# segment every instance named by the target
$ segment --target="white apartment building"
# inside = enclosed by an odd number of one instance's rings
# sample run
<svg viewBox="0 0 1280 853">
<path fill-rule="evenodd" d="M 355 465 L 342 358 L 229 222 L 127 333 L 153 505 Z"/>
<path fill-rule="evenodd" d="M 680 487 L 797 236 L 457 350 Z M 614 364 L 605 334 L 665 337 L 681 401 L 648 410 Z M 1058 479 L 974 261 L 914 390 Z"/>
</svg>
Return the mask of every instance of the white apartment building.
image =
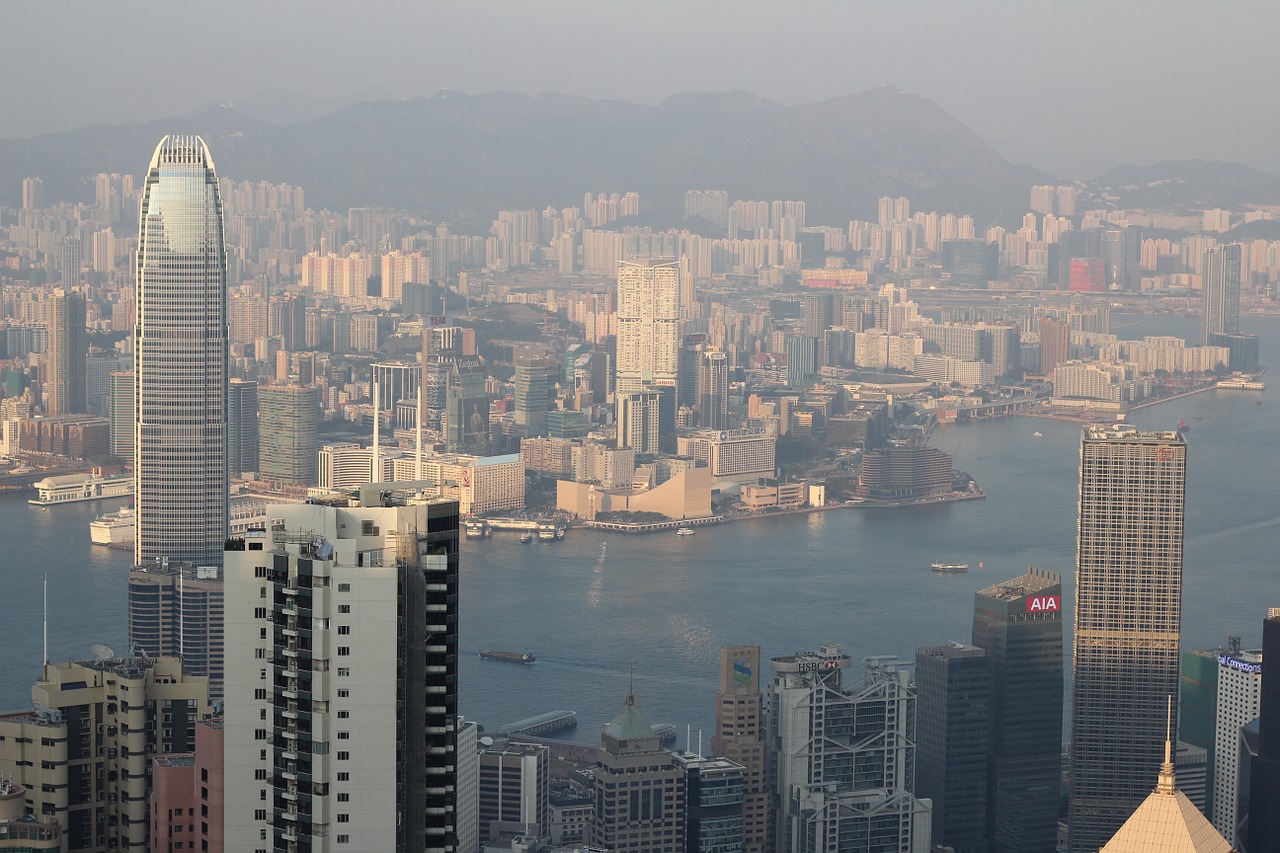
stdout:
<svg viewBox="0 0 1280 853">
<path fill-rule="evenodd" d="M 423 455 L 421 467 L 421 479 L 436 483 L 437 497 L 458 501 L 463 515 L 479 514 L 494 510 L 523 508 L 525 499 L 525 465 L 519 453 L 484 457 L 460 454 Z M 417 479 L 417 466 L 413 456 L 407 455 L 395 459 L 392 481 L 409 482 Z"/>
<path fill-rule="evenodd" d="M 619 260 L 617 271 L 617 356 L 616 387 L 619 392 L 635 391 L 647 384 L 676 386 L 678 380 L 680 336 L 680 264 L 672 259 Z"/>
<path fill-rule="evenodd" d="M 456 829 L 457 727 L 456 691 L 458 530 L 457 503 L 442 500 L 413 506 L 338 508 L 320 505 L 281 506 L 267 529 L 247 532 L 243 539 L 229 541 L 224 557 L 226 600 L 225 637 L 227 667 L 224 735 L 225 849 L 266 853 L 282 840 L 313 851 L 454 849 L 446 841 Z"/>
<path fill-rule="evenodd" d="M 1214 766 L 1211 771 L 1214 797 L 1212 823 L 1223 837 L 1234 843 L 1240 802 L 1239 753 L 1240 729 L 1260 715 L 1262 673 L 1262 654 L 1259 649 L 1219 655 L 1218 682 Z"/>
</svg>

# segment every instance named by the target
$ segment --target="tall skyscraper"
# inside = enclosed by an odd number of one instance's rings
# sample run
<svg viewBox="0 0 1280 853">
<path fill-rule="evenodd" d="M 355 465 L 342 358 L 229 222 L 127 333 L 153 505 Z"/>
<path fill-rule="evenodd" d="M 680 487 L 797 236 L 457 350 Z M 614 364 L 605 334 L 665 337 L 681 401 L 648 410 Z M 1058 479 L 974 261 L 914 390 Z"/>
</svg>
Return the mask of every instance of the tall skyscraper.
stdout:
<svg viewBox="0 0 1280 853">
<path fill-rule="evenodd" d="M 490 403 L 485 387 L 485 372 L 476 356 L 459 356 L 451 366 L 447 378 L 443 424 L 447 448 L 450 453 L 463 453 L 486 455 L 490 447 L 489 423 Z"/>
<path fill-rule="evenodd" d="M 753 644 L 720 647 L 719 687 L 716 698 L 715 727 L 710 746 L 713 755 L 731 760 L 742 767 L 742 853 L 766 853 L 770 843 L 770 813 L 765 751 L 763 706 L 760 688 L 760 647 Z"/>
<path fill-rule="evenodd" d="M 1214 761 L 1212 772 L 1213 806 L 1210 820 L 1223 837 L 1235 843 L 1241 803 L 1241 791 L 1248 792 L 1248 783 L 1240 778 L 1240 729 L 1259 717 L 1262 679 L 1262 650 L 1241 650 L 1237 642 L 1234 648 L 1217 657 L 1219 666 Z"/>
<path fill-rule="evenodd" d="M 222 206 L 217 177 L 208 148 L 199 136 L 165 136 L 155 150 L 142 191 L 137 259 L 137 323 L 135 328 L 136 434 L 135 448 L 136 506 L 135 562 L 169 557 L 202 565 L 220 565 L 228 524 L 227 414 L 226 263 Z"/>
<path fill-rule="evenodd" d="M 1097 850 L 1114 834 L 1150 791 L 1150 768 L 1159 765 L 1164 745 L 1167 701 L 1178 692 L 1184 519 L 1187 449 L 1180 432 L 1145 432 L 1128 425 L 1086 426 L 1081 442 L 1072 719 L 1072 774 L 1069 848 L 1074 853 Z"/>
<path fill-rule="evenodd" d="M 317 392 L 314 387 L 289 386 L 263 386 L 258 391 L 259 441 L 260 455 L 258 470 L 264 478 L 295 485 L 315 485 L 317 481 L 317 463 L 319 410 Z"/>
<path fill-rule="evenodd" d="M 1212 247 L 1205 253 L 1202 302 L 1202 344 L 1209 345 L 1213 334 L 1236 335 L 1239 331 L 1239 313 L 1241 278 L 1241 258 L 1242 248 L 1239 243 Z"/>
<path fill-rule="evenodd" d="M 1258 753 L 1252 762 L 1250 780 L 1247 845 L 1244 849 L 1251 853 L 1276 853 L 1280 848 L 1280 810 L 1275 805 L 1280 802 L 1280 678 L 1264 677 L 1262 682 L 1259 721 Z M 1263 658 L 1272 661 L 1280 660 L 1280 610 L 1272 610 L 1263 627 Z"/>
<path fill-rule="evenodd" d="M 133 462 L 134 457 L 134 446 L 136 429 L 134 407 L 134 396 L 136 389 L 136 377 L 133 371 L 116 371 L 109 375 L 108 405 L 110 424 L 110 455 Z"/>
<path fill-rule="evenodd" d="M 744 767 L 728 759 L 705 757 L 687 752 L 673 754 L 675 764 L 685 773 L 685 853 L 722 853 L 726 851 L 743 852 L 743 825 Z"/>
<path fill-rule="evenodd" d="M 87 354 L 86 307 L 83 295 L 68 288 L 58 288 L 53 291 L 49 300 L 47 359 L 48 369 L 44 401 L 46 413 L 52 416 L 87 412 Z"/>
<path fill-rule="evenodd" d="M 226 711 L 224 731 L 226 849 L 239 851 L 308 850 L 452 851 L 456 849 L 458 618 L 458 503 L 444 500 L 413 506 L 341 508 L 316 505 L 287 505 L 272 511 L 281 522 L 226 543 Z"/>
<path fill-rule="evenodd" d="M 603 730 L 592 784 L 595 806 L 591 830 L 592 845 L 620 853 L 682 853 L 685 849 L 685 772 L 676 765 L 672 753 L 664 748 L 651 726 L 638 709 L 634 693 L 628 693 L 623 708 Z"/>
<path fill-rule="evenodd" d="M 866 675 L 851 685 L 842 684 L 842 674 L 851 662 L 838 645 L 825 645 L 816 650 L 770 660 L 775 676 L 768 689 L 768 752 L 775 824 L 773 849 L 779 853 L 843 853 L 847 851 L 885 851 L 889 853 L 916 853 L 930 849 L 930 806 L 915 797 L 916 700 L 907 663 L 884 657 L 865 658 Z"/>
<path fill-rule="evenodd" d="M 540 744 L 510 743 L 502 741 L 491 746 L 482 748 L 478 756 L 478 825 L 480 842 L 487 842 L 503 830 L 538 837 L 548 832 L 549 765 L 550 759 L 548 747 Z"/>
<path fill-rule="evenodd" d="M 231 379 L 228 389 L 228 467 L 231 476 L 239 477 L 248 472 L 255 472 L 259 470 L 258 386 L 256 382 L 239 379 Z"/>
<path fill-rule="evenodd" d="M 616 390 L 620 392 L 637 390 L 647 384 L 676 386 L 678 381 L 680 338 L 680 264 L 670 258 L 619 261 L 618 268 Z"/>
<path fill-rule="evenodd" d="M 660 452 L 662 393 L 657 387 L 617 393 L 617 427 L 616 438 L 618 447 L 631 449 L 638 453 L 656 454 Z"/>
<path fill-rule="evenodd" d="M 1054 369 L 1070 358 L 1070 323 L 1050 317 L 1040 317 L 1038 322 L 1040 343 L 1040 365 L 1039 374 L 1051 377 Z"/>
<path fill-rule="evenodd" d="M 224 593 L 223 584 L 215 569 L 173 561 L 135 566 L 129 573 L 127 600 L 129 654 L 147 658 L 164 657 L 181 658 L 184 670 L 190 675 L 207 677 L 209 683 L 208 692 L 211 700 L 221 700 L 223 693 L 224 653 L 223 645 Z"/>
<path fill-rule="evenodd" d="M 515 421 L 524 437 L 537 437 L 547 435 L 547 416 L 549 405 L 548 395 L 555 364 L 548 359 L 537 357 L 521 357 L 516 360 L 514 378 Z"/>
<path fill-rule="evenodd" d="M 987 822 L 991 853 L 1054 853 L 1057 845 L 1057 796 L 1060 785 L 1064 660 L 1061 576 L 1031 568 L 1022 576 L 975 592 L 972 644 L 986 650 L 990 676 L 990 726 L 988 738 L 988 773 Z"/>
<path fill-rule="evenodd" d="M 45 208 L 44 187 L 43 180 L 38 177 L 23 178 L 22 188 L 23 194 L 23 210 L 36 210 Z"/>
<path fill-rule="evenodd" d="M 984 649 L 955 642 L 945 646 L 918 649 L 916 654 L 917 714 L 916 796 L 932 799 L 932 840 L 935 845 L 944 845 L 959 853 L 987 853 L 988 740 L 990 727 L 990 665 Z"/>
<path fill-rule="evenodd" d="M 726 431 L 729 427 L 728 412 L 729 380 L 729 365 L 726 353 L 718 350 L 705 350 L 700 353 L 698 379 L 699 427 Z"/>
</svg>

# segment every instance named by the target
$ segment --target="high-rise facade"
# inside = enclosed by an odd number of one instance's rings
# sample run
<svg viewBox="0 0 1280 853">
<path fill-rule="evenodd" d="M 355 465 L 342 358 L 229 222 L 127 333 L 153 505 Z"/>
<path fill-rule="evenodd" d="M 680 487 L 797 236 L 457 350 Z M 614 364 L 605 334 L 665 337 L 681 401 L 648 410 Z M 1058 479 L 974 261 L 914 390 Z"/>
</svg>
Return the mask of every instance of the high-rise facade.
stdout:
<svg viewBox="0 0 1280 853">
<path fill-rule="evenodd" d="M 550 759 L 548 747 L 540 744 L 501 743 L 481 749 L 478 755 L 478 785 L 477 808 L 480 843 L 486 843 L 501 831 L 513 831 L 520 834 L 538 837 L 548 832 L 549 765 Z"/>
<path fill-rule="evenodd" d="M 226 543 L 226 590 L 225 845 L 237 851 L 314 850 L 452 851 L 456 849 L 458 570 L 458 504 L 441 500 L 413 506 L 343 508 L 315 505 L 280 506 L 270 530 L 258 530 Z"/>
<path fill-rule="evenodd" d="M 55 818 L 61 824 L 64 847 L 54 848 L 73 853 L 146 849 L 149 823 L 148 798 L 153 755 L 189 751 L 194 747 L 196 722 L 211 712 L 205 678 L 187 675 L 176 657 L 130 657 L 46 665 L 31 691 L 32 709 L 0 715 L 0 774 L 25 786 L 33 814 Z M 0 850 L 40 849 L 0 836 Z"/>
<path fill-rule="evenodd" d="M 228 465 L 230 476 L 239 477 L 249 472 L 257 472 L 259 467 L 258 386 L 256 382 L 239 379 L 231 379 L 228 388 Z"/>
<path fill-rule="evenodd" d="M 915 664 L 917 692 L 917 721 L 916 796 L 933 800 L 931 837 L 935 845 L 944 845 L 959 853 L 987 853 L 988 740 L 990 725 L 990 674 L 988 658 L 983 648 L 952 642 L 945 646 L 917 649 Z"/>
<path fill-rule="evenodd" d="M 151 159 L 142 194 L 137 257 L 137 320 L 134 340 L 136 433 L 135 446 L 136 507 L 135 562 L 170 558 L 220 567 L 228 523 L 227 413 L 226 262 L 222 204 L 213 161 L 203 140 L 197 136 L 165 136 Z"/>
<path fill-rule="evenodd" d="M 164 561 L 136 566 L 130 571 L 127 585 L 128 637 L 130 654 L 148 658 L 163 657 L 180 658 L 187 673 L 208 678 L 210 700 L 222 698 L 224 661 L 223 639 L 224 589 L 222 581 L 213 567 L 199 567 L 176 561 Z"/>
<path fill-rule="evenodd" d="M 1264 678 L 1261 686 L 1258 749 L 1251 766 L 1246 850 L 1250 853 L 1275 853 L 1280 847 L 1280 811 L 1275 805 L 1280 802 L 1280 678 Z M 1280 610 L 1271 610 L 1272 614 L 1264 621 L 1262 646 L 1264 660 L 1280 661 Z"/>
<path fill-rule="evenodd" d="M 919 853 L 930 849 L 930 806 L 915 797 L 916 698 L 907 664 L 887 657 L 866 658 L 864 678 L 847 687 L 841 678 L 851 661 L 838 645 L 822 645 L 818 650 L 770 659 L 775 680 L 768 686 L 768 759 L 774 820 L 774 851 L 781 853 L 850 853 L 854 851 L 886 851 L 890 853 Z"/>
<path fill-rule="evenodd" d="M 1064 655 L 1061 575 L 1030 568 L 1024 575 L 975 592 L 972 644 L 985 650 L 989 669 L 990 699 L 987 781 L 987 830 L 992 853 L 1054 853 L 1057 847 L 1058 799 L 1061 759 L 1064 677 Z"/>
<path fill-rule="evenodd" d="M 47 380 L 45 384 L 44 403 L 46 414 L 53 416 L 87 412 L 87 357 L 86 304 L 82 294 L 66 288 L 58 288 L 53 291 L 48 302 Z"/>
<path fill-rule="evenodd" d="M 677 261 L 669 259 L 620 260 L 618 267 L 616 390 L 620 392 L 637 390 L 647 384 L 676 386 L 678 381 L 680 340 L 680 267 Z"/>
<path fill-rule="evenodd" d="M 515 422 L 521 429 L 521 434 L 529 438 L 547 435 L 547 417 L 549 406 L 549 392 L 555 364 L 548 359 L 531 357 L 517 359 L 513 381 L 514 387 Z"/>
<path fill-rule="evenodd" d="M 1070 851 L 1081 853 L 1102 847 L 1150 791 L 1150 768 L 1160 763 L 1166 732 L 1166 704 L 1178 692 L 1187 447 L 1177 431 L 1146 432 L 1127 425 L 1087 426 L 1082 436 L 1078 512 L 1077 569 L 1073 670 Z"/>
<path fill-rule="evenodd" d="M 297 485 L 315 485 L 317 481 L 317 462 L 319 407 L 317 392 L 314 387 L 290 386 L 264 386 L 258 389 L 259 461 L 258 470 L 262 477 L 283 483 Z"/>
<path fill-rule="evenodd" d="M 635 695 L 628 692 L 621 712 L 603 729 L 592 785 L 595 808 L 590 832 L 592 845 L 619 853 L 685 853 L 686 788 L 684 771 L 676 765 L 672 753 L 664 748 L 651 726 L 638 709 Z"/>
<path fill-rule="evenodd" d="M 716 698 L 715 727 L 710 746 L 712 755 L 730 760 L 742 767 L 742 853 L 766 853 L 770 844 L 770 821 L 769 794 L 766 766 L 763 707 L 760 683 L 760 647 L 753 645 L 734 645 L 720 648 L 719 686 Z"/>
<path fill-rule="evenodd" d="M 654 454 L 660 452 L 661 432 L 661 410 L 662 396 L 660 391 L 655 388 L 621 392 L 617 396 L 617 447 L 631 449 L 637 453 Z"/>
<path fill-rule="evenodd" d="M 1202 295 L 1202 344 L 1209 345 L 1214 334 L 1236 335 L 1239 331 L 1239 318 L 1242 248 L 1239 243 L 1212 247 L 1205 253 Z"/>
<path fill-rule="evenodd" d="M 1240 729 L 1259 716 L 1261 695 L 1263 654 L 1261 650 L 1242 650 L 1237 648 L 1218 656 L 1218 684 L 1214 762 L 1211 771 L 1213 794 L 1211 820 L 1215 828 L 1224 838 L 1235 843 L 1241 808 L 1241 791 L 1249 788 L 1240 778 Z"/>
<path fill-rule="evenodd" d="M 704 350 L 699 354 L 697 383 L 699 414 L 699 427 L 716 430 L 727 430 L 729 426 L 728 412 L 729 364 L 726 353 L 718 350 Z"/>
<path fill-rule="evenodd" d="M 675 764 L 685 773 L 685 853 L 724 853 L 729 850 L 738 853 L 745 850 L 743 843 L 744 768 L 735 762 L 722 758 L 711 758 L 686 752 L 673 754 Z"/>
<path fill-rule="evenodd" d="M 134 401 L 136 378 L 133 371 L 116 371 L 109 375 L 108 407 L 110 424 L 109 438 L 111 455 L 132 462 L 134 458 L 135 426 Z"/>
</svg>

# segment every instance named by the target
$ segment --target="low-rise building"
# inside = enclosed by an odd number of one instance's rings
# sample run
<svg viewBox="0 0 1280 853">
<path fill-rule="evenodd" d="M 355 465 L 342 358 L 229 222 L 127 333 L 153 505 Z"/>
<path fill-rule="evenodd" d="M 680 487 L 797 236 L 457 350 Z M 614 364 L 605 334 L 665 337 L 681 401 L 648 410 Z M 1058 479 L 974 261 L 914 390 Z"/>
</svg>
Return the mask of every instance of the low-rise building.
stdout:
<svg viewBox="0 0 1280 853">
<path fill-rule="evenodd" d="M 760 479 L 755 484 L 743 484 L 741 495 L 742 504 L 747 511 L 758 512 L 773 509 L 785 510 L 796 509 L 804 505 L 807 491 L 805 484 L 781 482 L 771 479 Z"/>
</svg>

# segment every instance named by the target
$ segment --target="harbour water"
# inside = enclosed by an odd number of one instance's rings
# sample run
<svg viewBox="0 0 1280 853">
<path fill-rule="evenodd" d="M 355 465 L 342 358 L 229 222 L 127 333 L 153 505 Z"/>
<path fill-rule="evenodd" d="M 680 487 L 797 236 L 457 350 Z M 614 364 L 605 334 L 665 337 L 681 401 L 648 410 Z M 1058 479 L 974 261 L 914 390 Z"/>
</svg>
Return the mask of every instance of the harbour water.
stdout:
<svg viewBox="0 0 1280 853">
<path fill-rule="evenodd" d="M 463 543 L 461 613 L 461 711 L 491 728 L 552 709 L 577 710 L 579 725 L 569 738 L 591 743 L 621 705 L 632 667 L 640 706 L 650 720 L 711 731 L 718 647 L 725 643 L 759 642 L 766 657 L 839 641 L 854 658 L 889 653 L 910 660 L 916 647 L 969 638 L 972 592 L 1035 566 L 1064 574 L 1064 601 L 1072 603 L 1079 426 L 1044 419 L 1010 418 L 939 428 L 933 441 L 984 486 L 986 500 L 899 510 L 842 510 L 700 528 L 694 537 L 659 534 L 634 537 L 574 530 L 564 540 L 521 545 L 513 533 Z M 1280 540 L 1280 506 L 1275 501 L 1280 443 L 1273 392 L 1209 391 L 1139 411 L 1130 420 L 1145 428 L 1170 428 L 1181 419 L 1191 423 L 1183 634 L 1185 647 L 1217 646 L 1232 632 L 1257 645 L 1267 606 L 1280 606 L 1280 580 L 1274 555 Z M 89 645 L 104 642 L 124 651 L 126 553 L 89 546 L 87 523 L 97 514 L 116 508 L 120 501 L 41 510 L 8 495 L 0 499 L 0 589 L 7 648 L 0 669 L 0 709 L 25 708 L 41 656 L 40 596 L 43 572 L 49 572 L 51 658 L 87 657 Z M 1159 334 L 1199 335 L 1195 318 L 1146 317 L 1121 332 L 1126 337 Z M 1280 352 L 1280 318 L 1245 320 L 1246 330 L 1261 333 L 1264 361 Z M 538 656 L 533 667 L 479 659 L 480 649 L 527 651 Z M 931 562 L 969 562 L 968 573 L 945 574 L 929 571 Z"/>
</svg>

